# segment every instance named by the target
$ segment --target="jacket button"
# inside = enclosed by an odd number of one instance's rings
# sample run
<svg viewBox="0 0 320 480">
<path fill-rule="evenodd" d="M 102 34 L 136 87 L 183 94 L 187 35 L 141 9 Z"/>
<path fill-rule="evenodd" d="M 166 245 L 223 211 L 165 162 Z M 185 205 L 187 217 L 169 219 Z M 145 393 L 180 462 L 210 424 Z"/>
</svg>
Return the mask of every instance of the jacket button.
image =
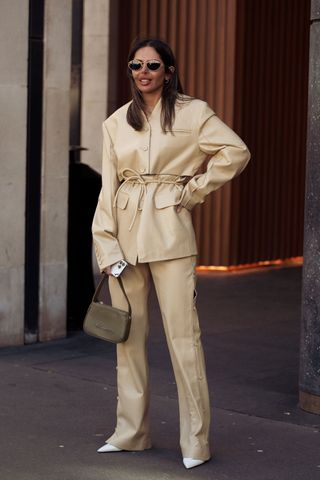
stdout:
<svg viewBox="0 0 320 480">
<path fill-rule="evenodd" d="M 143 150 L 146 151 L 148 150 L 148 146 L 143 146 Z"/>
<path fill-rule="evenodd" d="M 141 168 L 140 171 L 140 173 L 143 173 L 147 170 L 145 168 Z"/>
</svg>

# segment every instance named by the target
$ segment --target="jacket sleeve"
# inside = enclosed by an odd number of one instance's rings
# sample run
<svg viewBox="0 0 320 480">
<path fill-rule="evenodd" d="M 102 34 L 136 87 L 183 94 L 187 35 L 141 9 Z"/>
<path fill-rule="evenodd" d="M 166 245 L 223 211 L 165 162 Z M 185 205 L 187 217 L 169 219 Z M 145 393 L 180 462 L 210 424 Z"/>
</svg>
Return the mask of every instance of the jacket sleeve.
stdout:
<svg viewBox="0 0 320 480">
<path fill-rule="evenodd" d="M 207 166 L 206 172 L 195 176 L 185 185 L 181 199 L 181 205 L 190 210 L 198 203 L 203 203 L 206 196 L 211 192 L 217 189 L 241 173 L 247 164 L 250 158 L 250 153 L 244 143 L 233 130 L 232 130 L 218 118 L 206 103 L 199 118 L 198 131 L 198 142 L 200 150 L 211 157 Z"/>
<path fill-rule="evenodd" d="M 117 174 L 117 159 L 114 151 L 112 142 L 106 125 L 103 122 L 103 147 L 102 170 L 102 186 L 93 220 L 92 231 L 96 256 L 101 273 L 106 267 L 111 265 L 124 258 L 119 244 L 117 238 L 117 225 L 115 208 L 113 204 L 116 193 L 119 186 L 119 182 Z"/>
</svg>

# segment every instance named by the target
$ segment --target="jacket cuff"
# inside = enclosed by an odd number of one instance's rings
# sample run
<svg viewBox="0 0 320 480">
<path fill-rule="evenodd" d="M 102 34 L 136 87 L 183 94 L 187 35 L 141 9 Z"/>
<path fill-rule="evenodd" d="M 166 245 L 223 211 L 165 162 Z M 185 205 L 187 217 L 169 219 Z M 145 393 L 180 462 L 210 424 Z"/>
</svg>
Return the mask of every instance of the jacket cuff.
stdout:
<svg viewBox="0 0 320 480">
<path fill-rule="evenodd" d="M 95 250 L 97 262 L 101 273 L 109 266 L 113 265 L 119 261 L 124 259 L 124 257 L 120 249 L 114 249 L 114 251 L 113 252 L 109 252 L 108 255 L 101 254 L 100 255 L 99 250 L 95 245 Z"/>
<path fill-rule="evenodd" d="M 204 202 L 204 200 L 202 196 L 198 190 L 196 188 L 198 187 L 191 187 L 190 183 L 185 186 L 180 203 L 180 205 L 189 210 L 190 212 L 194 207 L 196 205 Z"/>
</svg>

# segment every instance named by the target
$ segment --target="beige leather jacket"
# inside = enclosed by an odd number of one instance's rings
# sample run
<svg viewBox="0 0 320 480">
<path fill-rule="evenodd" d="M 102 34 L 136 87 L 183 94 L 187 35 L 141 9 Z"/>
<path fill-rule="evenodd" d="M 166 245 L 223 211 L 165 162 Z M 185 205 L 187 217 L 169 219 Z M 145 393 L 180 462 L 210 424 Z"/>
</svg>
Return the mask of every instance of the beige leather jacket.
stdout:
<svg viewBox="0 0 320 480">
<path fill-rule="evenodd" d="M 132 264 L 184 257 L 196 254 L 197 250 L 194 232 L 190 212 L 195 205 L 203 202 L 207 194 L 217 189 L 240 173 L 249 161 L 250 154 L 245 144 L 235 133 L 218 118 L 205 102 L 197 99 L 191 99 L 185 102 L 177 102 L 175 119 L 172 133 L 162 131 L 160 122 L 161 108 L 161 99 L 157 104 L 142 131 L 136 131 L 126 122 L 126 115 L 129 103 L 120 108 L 103 123 L 103 147 L 102 186 L 93 222 L 92 228 L 97 259 L 101 270 L 123 258 Z M 211 157 L 205 173 L 197 174 L 199 168 L 209 155 Z M 184 207 L 178 214 L 175 207 L 180 204 Z"/>
</svg>

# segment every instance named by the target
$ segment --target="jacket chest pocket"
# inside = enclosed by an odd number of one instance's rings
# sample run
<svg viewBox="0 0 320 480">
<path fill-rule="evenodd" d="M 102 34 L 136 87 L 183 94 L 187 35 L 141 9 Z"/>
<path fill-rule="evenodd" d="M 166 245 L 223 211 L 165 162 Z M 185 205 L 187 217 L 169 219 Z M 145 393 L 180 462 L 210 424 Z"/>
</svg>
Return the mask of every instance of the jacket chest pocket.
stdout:
<svg viewBox="0 0 320 480">
<path fill-rule="evenodd" d="M 166 131 L 167 136 L 168 135 L 177 136 L 190 136 L 192 134 L 192 130 L 187 129 L 183 129 L 175 128 L 171 131 Z"/>
</svg>

